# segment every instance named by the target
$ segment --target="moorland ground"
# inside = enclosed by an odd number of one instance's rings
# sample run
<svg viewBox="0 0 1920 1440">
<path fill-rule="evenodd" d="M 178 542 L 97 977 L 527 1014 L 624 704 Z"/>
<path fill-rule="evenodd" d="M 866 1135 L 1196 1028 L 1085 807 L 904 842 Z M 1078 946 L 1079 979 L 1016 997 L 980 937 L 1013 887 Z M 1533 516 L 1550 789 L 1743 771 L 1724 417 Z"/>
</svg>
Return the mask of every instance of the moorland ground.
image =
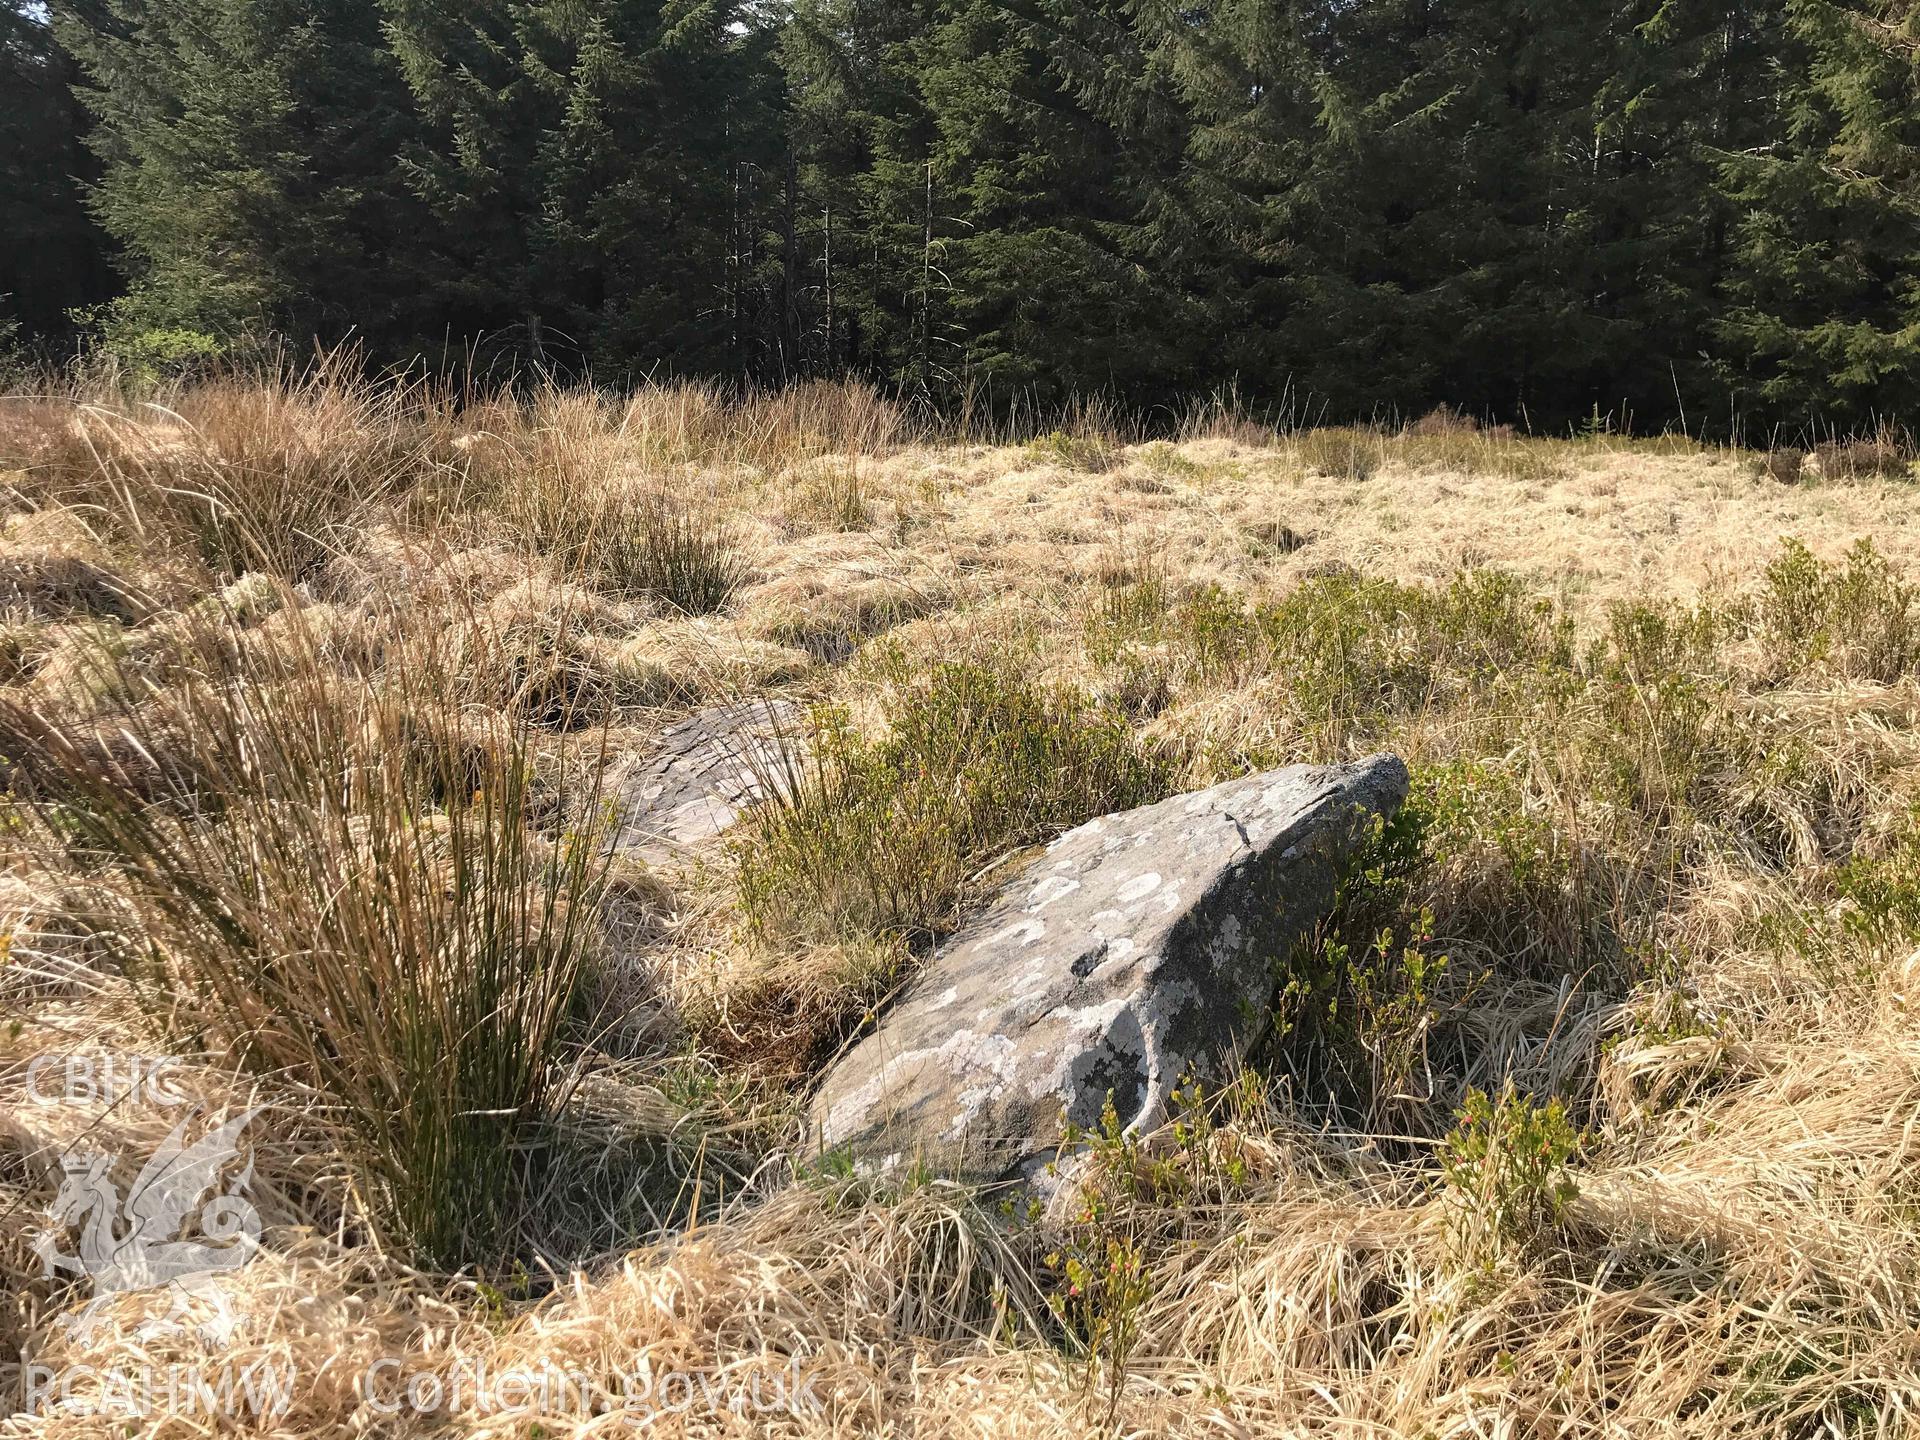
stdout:
<svg viewBox="0 0 1920 1440">
<path fill-rule="evenodd" d="M 0 755 L 5 756 L 0 1385 L 21 1406 L 39 1368 L 68 1375 L 69 1409 L 7 1421 L 19 1434 L 206 1434 L 201 1419 L 158 1411 L 111 1423 L 84 1412 L 115 1370 L 203 1360 L 203 1342 L 122 1295 L 85 1331 L 64 1324 L 90 1297 L 34 1250 L 69 1154 L 99 1150 L 123 1188 L 180 1114 L 156 1096 L 47 1093 L 45 1057 L 188 1056 L 173 1083 L 210 1111 L 260 1107 L 250 1151 L 262 1253 L 222 1281 L 240 1325 L 219 1356 L 298 1371 L 285 1413 L 220 1421 L 223 1434 L 588 1434 L 605 1416 L 382 1407 L 358 1383 L 385 1356 L 424 1376 L 551 1367 L 618 1392 L 633 1364 L 740 1379 L 802 1361 L 823 1407 L 770 1418 L 693 1405 L 664 1434 L 1906 1434 L 1920 1393 L 1920 1039 L 1909 998 L 1920 969 L 1920 494 L 1904 457 L 1881 445 L 1833 446 L 1808 464 L 1674 440 L 1531 440 L 1441 417 L 1404 430 L 1278 433 L 1216 410 L 1167 439 L 1132 442 L 1092 416 L 1017 442 L 924 433 L 867 390 L 822 386 L 734 400 L 694 387 L 467 396 L 358 382 L 324 366 L 304 378 L 207 380 L 141 401 L 75 389 L 0 399 Z M 806 1086 L 1010 858 L 1091 816 L 1271 766 L 1387 750 L 1413 764 L 1415 799 L 1353 875 L 1316 945 L 1274 960 L 1279 1000 L 1246 1077 L 1158 1137 L 1092 1136 L 1098 1164 L 1074 1206 L 1038 1216 L 926 1173 L 875 1180 L 798 1142 Z M 621 766 L 691 712 L 758 695 L 797 701 L 813 754 L 788 793 L 688 866 L 655 869 L 605 846 Z"/>
</svg>

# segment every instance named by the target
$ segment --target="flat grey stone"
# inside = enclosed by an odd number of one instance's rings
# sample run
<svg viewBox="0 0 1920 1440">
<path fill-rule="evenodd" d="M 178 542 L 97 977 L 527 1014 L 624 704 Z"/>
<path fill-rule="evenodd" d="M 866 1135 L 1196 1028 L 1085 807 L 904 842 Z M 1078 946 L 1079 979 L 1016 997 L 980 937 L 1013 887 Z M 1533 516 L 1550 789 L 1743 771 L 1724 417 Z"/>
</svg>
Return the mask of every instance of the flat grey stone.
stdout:
<svg viewBox="0 0 1920 1440">
<path fill-rule="evenodd" d="M 634 853 L 655 868 L 682 862 L 734 826 L 746 811 L 767 799 L 769 786 L 778 787 L 789 766 L 804 754 L 805 730 L 799 709 L 788 702 L 760 700 L 707 710 L 666 730 L 655 753 L 609 778 L 607 793 L 622 819 L 612 846 L 616 853 Z"/>
<path fill-rule="evenodd" d="M 884 1170 L 911 1157 L 975 1181 L 1036 1176 L 1059 1150 L 1063 1118 L 1084 1129 L 1097 1126 L 1110 1092 L 1121 1122 L 1133 1133 L 1151 1132 L 1170 1120 L 1171 1094 L 1191 1076 L 1210 1088 L 1225 1082 L 1267 1019 L 1281 962 L 1330 910 L 1341 866 L 1377 816 L 1390 818 L 1407 798 L 1409 773 L 1397 757 L 1377 757 L 1348 767 L 1283 769 L 1089 824 L 1062 837 L 938 951 L 874 1030 L 830 1069 L 811 1107 L 812 1137 L 822 1151 L 848 1150 L 864 1166 Z"/>
</svg>

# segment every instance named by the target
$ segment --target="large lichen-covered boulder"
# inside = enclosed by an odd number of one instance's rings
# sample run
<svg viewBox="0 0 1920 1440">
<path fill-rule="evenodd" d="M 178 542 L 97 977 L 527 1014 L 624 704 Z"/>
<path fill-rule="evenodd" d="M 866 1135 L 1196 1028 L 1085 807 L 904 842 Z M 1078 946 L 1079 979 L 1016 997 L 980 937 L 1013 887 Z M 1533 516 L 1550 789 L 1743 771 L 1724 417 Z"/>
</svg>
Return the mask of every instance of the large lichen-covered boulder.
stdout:
<svg viewBox="0 0 1920 1440">
<path fill-rule="evenodd" d="M 606 792 L 619 814 L 620 828 L 612 843 L 617 852 L 634 854 L 657 868 L 686 861 L 733 826 L 746 811 L 770 798 L 796 765 L 804 763 L 806 740 L 799 710 L 785 701 L 754 701 L 706 710 L 666 730 L 656 751 L 610 777 Z"/>
<path fill-rule="evenodd" d="M 1172 1094 L 1190 1075 L 1206 1085 L 1227 1080 L 1270 1011 L 1281 962 L 1329 911 L 1343 864 L 1380 818 L 1392 817 L 1407 797 L 1408 772 L 1396 757 L 1378 757 L 1342 768 L 1299 767 L 1268 773 L 1083 826 L 1057 841 L 937 953 L 875 1029 L 829 1070 L 811 1108 L 813 1139 L 822 1151 L 850 1151 L 856 1161 L 883 1170 L 910 1158 L 974 1180 L 1030 1178 L 1057 1155 L 1065 1122 L 1087 1129 L 1098 1124 L 1109 1094 L 1121 1123 L 1138 1134 L 1167 1122 Z"/>
</svg>

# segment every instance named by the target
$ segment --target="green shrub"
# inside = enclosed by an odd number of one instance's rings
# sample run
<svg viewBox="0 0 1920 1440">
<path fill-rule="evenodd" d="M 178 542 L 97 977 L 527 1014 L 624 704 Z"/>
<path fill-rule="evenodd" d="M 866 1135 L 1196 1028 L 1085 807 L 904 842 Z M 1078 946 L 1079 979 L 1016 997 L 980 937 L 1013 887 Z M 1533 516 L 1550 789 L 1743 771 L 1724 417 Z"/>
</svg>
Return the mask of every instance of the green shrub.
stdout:
<svg viewBox="0 0 1920 1440">
<path fill-rule="evenodd" d="M 1453 1235 L 1462 1260 L 1474 1270 L 1491 1271 L 1508 1255 L 1532 1249 L 1549 1228 L 1560 1223 L 1578 1192 L 1566 1169 L 1581 1142 L 1559 1099 L 1541 1107 L 1509 1085 L 1497 1100 L 1478 1090 L 1472 1091 L 1442 1152 L 1443 1178 L 1453 1200 Z"/>
<path fill-rule="evenodd" d="M 1158 637 L 1182 657 L 1188 679 L 1204 683 L 1239 684 L 1270 669 L 1274 662 L 1272 637 L 1264 615 L 1217 586 L 1209 586 L 1181 600 L 1170 612 Z"/>
<path fill-rule="evenodd" d="M 1348 1053 L 1338 1059 L 1359 1061 L 1363 1072 L 1350 1078 L 1352 1092 L 1363 1098 L 1369 1121 L 1377 1126 L 1391 1123 L 1389 1112 L 1408 1101 L 1418 1103 L 1431 1092 L 1430 1077 L 1423 1073 L 1428 1036 L 1437 1019 L 1437 990 L 1451 964 L 1448 956 L 1434 952 L 1433 915 L 1423 910 L 1405 938 L 1388 926 L 1356 947 L 1338 934 L 1325 940 L 1315 969 L 1333 996 L 1324 1002 L 1323 1024 L 1330 1037 Z"/>
<path fill-rule="evenodd" d="M 1092 430 L 1073 430 L 1057 429 L 1029 442 L 1026 448 L 1028 459 L 1036 463 L 1051 464 L 1064 469 L 1098 474 L 1112 470 L 1121 460 L 1121 446 L 1112 436 Z"/>
<path fill-rule="evenodd" d="M 1557 830 L 1548 819 L 1527 809 L 1522 793 L 1521 774 L 1511 762 L 1491 759 L 1471 759 L 1425 768 L 1416 774 L 1409 806 L 1420 817 L 1429 852 L 1438 864 L 1470 851 L 1496 852 L 1510 881 L 1519 889 L 1556 888 L 1565 880 L 1566 862 Z"/>
<path fill-rule="evenodd" d="M 167 382 L 187 379 L 212 367 L 227 353 L 227 347 L 216 335 L 189 326 L 158 324 L 140 313 L 141 307 L 131 297 L 73 311 L 72 319 L 91 337 L 92 359 L 96 369 L 103 369 L 134 391 L 147 391 Z"/>
<path fill-rule="evenodd" d="M 1164 669 L 1184 683 L 1239 682 L 1263 672 L 1272 657 L 1258 613 L 1217 586 L 1208 586 L 1178 597 L 1152 559 L 1105 576 L 1087 625 L 1088 654 L 1098 663 L 1108 665 L 1141 658 L 1142 648 L 1156 651 Z"/>
<path fill-rule="evenodd" d="M 1729 681 L 1716 649 L 1725 628 L 1725 618 L 1706 608 L 1637 603 L 1612 609 L 1606 642 L 1595 650 L 1581 710 L 1570 718 L 1577 731 L 1578 765 L 1596 795 L 1655 827 L 1676 827 L 1695 813 L 1710 777 L 1734 741 L 1728 704 Z"/>
<path fill-rule="evenodd" d="M 1467 572 L 1437 590 L 1340 573 L 1309 578 L 1280 601 L 1253 605 L 1214 585 L 1175 598 L 1152 573 L 1121 576 L 1103 589 L 1087 627 L 1089 657 L 1110 670 L 1109 690 L 1126 695 L 1161 695 L 1207 687 L 1237 688 L 1262 682 L 1283 709 L 1285 742 L 1277 750 L 1238 757 L 1247 764 L 1279 763 L 1284 759 L 1346 757 L 1355 747 L 1392 742 L 1396 729 L 1422 715 L 1483 700 L 1476 708 L 1494 724 L 1512 729 L 1522 705 L 1564 704 L 1580 687 L 1571 620 L 1553 602 L 1533 596 L 1517 577 L 1498 572 Z"/>
<path fill-rule="evenodd" d="M 1553 677 L 1567 684 L 1573 674 L 1572 622 L 1551 603 L 1531 596 L 1517 577 L 1497 572 L 1470 572 L 1437 591 L 1344 575 L 1315 578 L 1260 615 L 1276 672 L 1285 678 L 1294 714 L 1324 753 L 1339 753 L 1355 735 L 1375 740 L 1392 720 L 1452 704 L 1468 695 L 1485 695 Z"/>
<path fill-rule="evenodd" d="M 1824 644 L 1823 627 L 1828 607 L 1829 570 L 1803 542 L 1788 538 L 1765 572 L 1765 587 L 1761 601 L 1762 636 L 1770 655 L 1784 671 L 1798 670 L 1819 658 L 1819 650 Z"/>
<path fill-rule="evenodd" d="M 1909 813 L 1898 835 L 1883 856 L 1858 858 L 1840 869 L 1836 877 L 1836 888 L 1842 901 L 1845 927 L 1850 934 L 1878 946 L 1905 945 L 1920 939 L 1920 809 Z"/>
<path fill-rule="evenodd" d="M 1178 446 L 1166 441 L 1153 441 L 1135 452 L 1139 463 L 1152 474 L 1162 478 L 1190 482 L 1201 478 L 1205 473 L 1204 466 L 1182 454 Z M 1272 433 L 1267 431 L 1267 441 L 1271 441 Z"/>
<path fill-rule="evenodd" d="M 1652 684 L 1674 674 L 1697 677 L 1724 672 L 1723 645 L 1737 634 L 1744 616 L 1705 605 L 1693 607 L 1672 603 L 1635 601 L 1615 604 L 1607 611 L 1607 633 L 1594 662 L 1598 669 L 1611 668 L 1634 683 Z"/>
<path fill-rule="evenodd" d="M 1118 572 L 1103 578 L 1089 625 L 1089 645 L 1096 658 L 1108 659 L 1128 640 L 1156 638 L 1174 603 L 1167 581 L 1151 564 L 1138 573 Z"/>
<path fill-rule="evenodd" d="M 1822 563 L 1802 542 L 1789 539 L 1767 570 L 1760 604 L 1760 635 L 1765 653 L 1778 674 L 1799 674 L 1822 666 L 1849 678 L 1892 684 L 1912 672 L 1920 660 L 1920 617 L 1915 608 L 1920 592 L 1897 577 L 1869 539 L 1858 541 L 1839 568 Z"/>
<path fill-rule="evenodd" d="M 0 382 L 12 386 L 17 384 L 24 389 L 26 380 L 32 369 L 31 359 L 23 342 L 20 321 L 7 313 L 4 297 L 0 297 Z"/>
<path fill-rule="evenodd" d="M 121 336 L 114 342 L 113 353 L 140 380 L 148 383 L 189 374 L 219 358 L 223 347 L 214 336 L 199 331 L 184 329 L 148 329 Z"/>
<path fill-rule="evenodd" d="M 1254 1072 L 1243 1070 L 1239 1077 L 1211 1095 L 1188 1073 L 1170 1095 L 1172 1120 L 1156 1134 L 1143 1135 L 1122 1126 L 1112 1094 L 1107 1095 L 1097 1122 L 1088 1129 L 1064 1122 L 1059 1163 L 1048 1166 L 1048 1176 L 1065 1179 L 1060 1205 L 1049 1213 L 1028 1196 L 1024 1216 L 1012 1201 L 1002 1202 L 1003 1219 L 1043 1223 L 1051 1250 L 1042 1259 L 1050 1307 L 1069 1351 L 1081 1362 L 1088 1393 L 1104 1393 L 1110 1407 L 1120 1398 L 1155 1292 L 1155 1264 L 1213 1240 L 1222 1221 L 1231 1225 L 1271 1176 L 1264 1140 L 1270 1135 L 1273 1113 L 1268 1087 Z"/>
<path fill-rule="evenodd" d="M 1048 1304 L 1084 1363 L 1083 1382 L 1089 1393 L 1104 1388 L 1111 1422 L 1125 1389 L 1129 1363 L 1139 1340 L 1143 1313 L 1154 1292 L 1142 1230 L 1142 1170 L 1156 1168 L 1143 1157 L 1140 1138 L 1127 1132 L 1120 1123 L 1112 1094 L 1108 1093 L 1097 1130 L 1086 1135 L 1069 1125 L 1062 1140 L 1064 1152 L 1086 1146 L 1090 1161 L 1059 1247 L 1044 1257 L 1044 1264 L 1055 1280 Z"/>
<path fill-rule="evenodd" d="M 1105 813 L 1131 808 L 1163 794 L 1170 780 L 1163 766 L 1137 746 L 1122 718 L 1072 692 L 1044 687 L 1018 676 L 1011 666 L 946 663 L 908 684 L 890 701 L 886 734 L 872 740 L 854 732 L 843 713 L 821 714 L 813 761 L 775 783 L 782 798 L 759 812 L 736 847 L 743 907 L 759 931 L 829 940 L 874 935 L 928 937 L 950 924 L 968 878 L 990 861 Z"/>
<path fill-rule="evenodd" d="M 1783 974 L 1801 974 L 1811 978 L 1823 992 L 1855 1000 L 1872 993 L 1886 974 L 1886 955 L 1872 943 L 1861 944 L 1863 936 L 1871 934 L 1880 918 L 1869 910 L 1861 914 L 1844 904 L 1839 911 L 1790 897 L 1771 903 L 1739 928 L 1738 939 L 1743 946 L 1771 958 Z"/>
<path fill-rule="evenodd" d="M 1502 957 L 1502 972 L 1553 981 L 1618 958 L 1611 910 L 1612 886 L 1593 883 L 1605 857 L 1585 853 L 1565 828 L 1565 817 L 1535 793 L 1526 759 L 1513 757 L 1461 760 L 1417 768 L 1407 813 L 1418 818 L 1435 877 L 1420 889 L 1443 934 L 1481 946 Z"/>
<path fill-rule="evenodd" d="M 1409 805 L 1390 823 L 1376 819 L 1339 882 L 1333 910 L 1315 939 L 1278 963 L 1272 1031 L 1274 1058 L 1295 1076 L 1304 1092 L 1333 1095 L 1360 1124 L 1419 1126 L 1398 1110 L 1426 1089 L 1422 1073 L 1426 1037 L 1437 1017 L 1439 990 L 1451 962 L 1434 949 L 1433 914 L 1410 902 L 1415 882 L 1433 866 L 1427 812 Z"/>
</svg>

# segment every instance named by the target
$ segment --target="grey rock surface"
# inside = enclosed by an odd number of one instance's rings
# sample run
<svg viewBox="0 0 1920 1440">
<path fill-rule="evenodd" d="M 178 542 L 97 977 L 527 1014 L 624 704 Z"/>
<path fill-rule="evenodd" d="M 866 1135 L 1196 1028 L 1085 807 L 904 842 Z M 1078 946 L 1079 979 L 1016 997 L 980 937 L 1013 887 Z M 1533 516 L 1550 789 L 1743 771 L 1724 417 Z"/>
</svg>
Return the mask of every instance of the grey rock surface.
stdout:
<svg viewBox="0 0 1920 1440">
<path fill-rule="evenodd" d="M 1400 759 L 1378 756 L 1348 767 L 1283 769 L 1089 824 L 1061 838 L 943 946 L 872 1032 L 830 1069 L 812 1105 L 812 1138 L 821 1151 L 848 1150 L 862 1164 L 883 1170 L 911 1157 L 975 1181 L 1035 1177 L 1059 1150 L 1063 1118 L 1082 1129 L 1096 1126 L 1110 1092 L 1121 1122 L 1138 1134 L 1167 1122 L 1172 1093 L 1191 1075 L 1210 1087 L 1227 1080 L 1269 1012 L 1280 963 L 1330 910 L 1342 862 L 1364 837 L 1374 816 L 1389 817 L 1405 802 L 1410 778 Z"/>
<path fill-rule="evenodd" d="M 798 708 L 786 702 L 761 700 L 707 710 L 666 730 L 656 752 L 610 776 L 607 793 L 620 815 L 620 828 L 612 844 L 616 852 L 635 854 L 656 868 L 684 861 L 737 823 L 743 813 L 763 801 L 804 751 L 805 726 Z"/>
</svg>

